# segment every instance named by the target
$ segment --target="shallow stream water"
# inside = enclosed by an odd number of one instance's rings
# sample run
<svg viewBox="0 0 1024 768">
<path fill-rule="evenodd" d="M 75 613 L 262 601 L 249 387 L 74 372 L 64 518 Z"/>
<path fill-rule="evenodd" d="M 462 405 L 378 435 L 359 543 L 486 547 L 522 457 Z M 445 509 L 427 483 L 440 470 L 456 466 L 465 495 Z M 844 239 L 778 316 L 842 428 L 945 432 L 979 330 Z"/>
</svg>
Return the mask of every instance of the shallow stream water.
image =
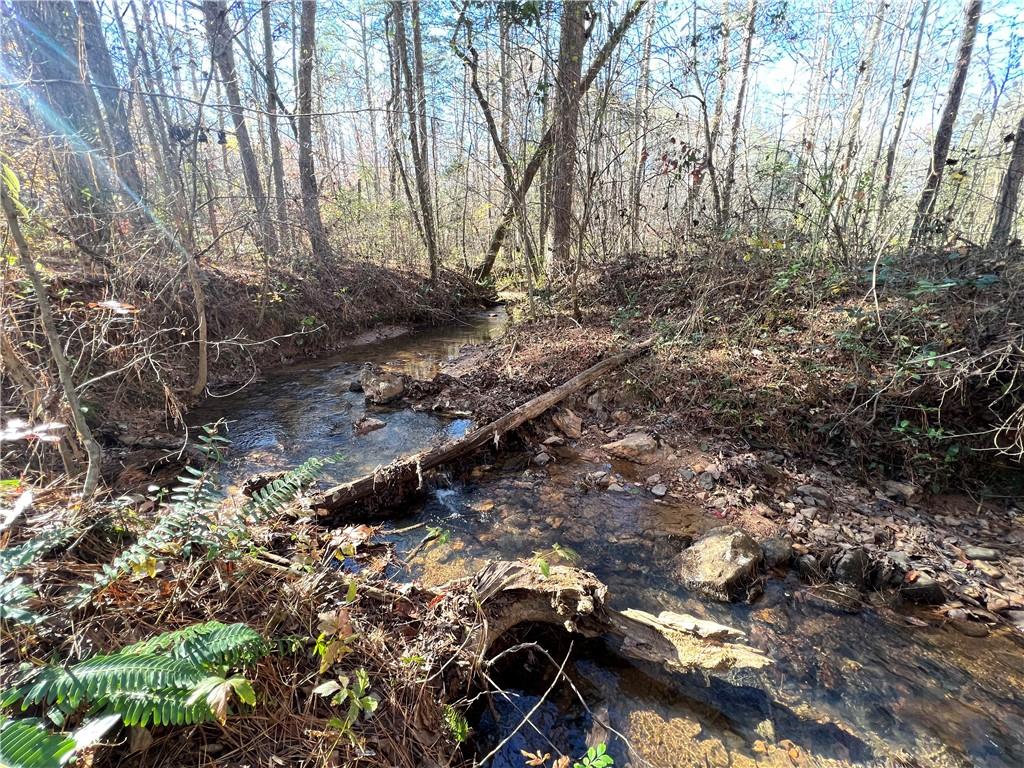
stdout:
<svg viewBox="0 0 1024 768">
<path fill-rule="evenodd" d="M 775 662 L 768 670 L 712 676 L 673 676 L 616 662 L 591 646 L 580 647 L 567 668 L 587 706 L 582 706 L 567 685 L 537 710 L 533 726 L 522 729 L 495 758 L 494 766 L 523 766 L 520 749 L 577 755 L 596 740 L 606 742 L 617 766 L 860 766 L 1024 766 L 1024 645 L 1018 635 L 1002 629 L 985 638 L 971 638 L 944 627 L 917 627 L 903 615 L 882 608 L 853 614 L 825 607 L 792 575 L 770 579 L 764 595 L 752 605 L 711 603 L 686 592 L 673 578 L 684 542 L 722 522 L 694 505 L 655 499 L 634 485 L 621 492 L 589 488 L 582 480 L 590 472 L 609 469 L 598 457 L 584 455 L 539 469 L 513 453 L 466 482 L 437 490 L 393 525 L 395 530 L 421 523 L 451 531 L 449 543 L 430 546 L 410 565 L 412 575 L 432 585 L 469 574 L 487 559 L 529 557 L 567 546 L 608 586 L 614 607 L 685 612 L 729 624 L 747 633 L 749 643 L 767 652 Z M 428 379 L 465 344 L 484 341 L 500 333 L 506 321 L 503 310 L 472 316 L 459 323 L 349 349 L 341 356 L 277 372 L 236 395 L 204 408 L 201 419 L 227 418 L 233 443 L 228 478 L 233 484 L 256 472 L 289 468 L 312 456 L 340 452 L 344 458 L 325 476 L 325 484 L 350 479 L 391 460 L 463 433 L 471 423 L 407 409 L 372 411 L 387 427 L 356 437 L 350 426 L 367 412 L 361 395 L 347 390 L 365 362 Z M 479 722 L 483 743 L 508 731 L 537 701 L 537 692 L 527 686 L 494 704 Z M 401 555 L 423 537 L 423 527 L 391 536 Z"/>
</svg>

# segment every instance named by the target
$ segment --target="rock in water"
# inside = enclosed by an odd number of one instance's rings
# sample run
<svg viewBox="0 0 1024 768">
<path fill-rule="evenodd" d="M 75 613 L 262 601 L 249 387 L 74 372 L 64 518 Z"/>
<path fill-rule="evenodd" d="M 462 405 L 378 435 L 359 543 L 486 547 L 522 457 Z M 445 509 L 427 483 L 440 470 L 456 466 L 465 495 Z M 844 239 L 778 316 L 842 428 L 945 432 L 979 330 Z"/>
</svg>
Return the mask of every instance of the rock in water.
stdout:
<svg viewBox="0 0 1024 768">
<path fill-rule="evenodd" d="M 681 577 L 685 586 L 716 599 L 726 601 L 737 599 L 755 574 L 762 560 L 762 551 L 757 542 L 740 530 L 731 526 L 725 526 L 709 531 L 682 554 Z"/>
<path fill-rule="evenodd" d="M 605 444 L 601 447 L 610 455 L 636 463 L 645 464 L 653 462 L 658 448 L 656 441 L 648 434 L 636 431 L 617 441 Z"/>
<path fill-rule="evenodd" d="M 353 432 L 358 435 L 363 435 L 381 428 L 385 427 L 386 423 L 379 419 L 365 416 L 353 424 Z"/>
<path fill-rule="evenodd" d="M 369 366 L 363 368 L 360 377 L 360 382 L 367 401 L 376 404 L 385 404 L 394 400 L 404 394 L 404 382 L 400 376 L 375 371 Z"/>
<path fill-rule="evenodd" d="M 565 408 L 558 411 L 553 417 L 553 421 L 556 427 L 564 433 L 569 439 L 579 439 L 582 435 L 582 419 L 574 412 L 571 409 Z"/>
</svg>

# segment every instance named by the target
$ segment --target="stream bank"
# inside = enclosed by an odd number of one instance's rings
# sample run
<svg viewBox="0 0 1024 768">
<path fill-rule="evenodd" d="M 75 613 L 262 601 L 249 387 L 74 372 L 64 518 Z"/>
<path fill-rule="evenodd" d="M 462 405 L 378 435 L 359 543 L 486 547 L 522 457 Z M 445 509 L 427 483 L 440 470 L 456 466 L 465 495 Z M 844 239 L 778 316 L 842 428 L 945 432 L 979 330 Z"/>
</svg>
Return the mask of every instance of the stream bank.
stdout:
<svg viewBox="0 0 1024 768">
<path fill-rule="evenodd" d="M 728 521 L 764 536 L 786 533 L 768 514 L 753 515 L 761 490 L 751 502 L 739 482 L 751 483 L 747 460 L 699 446 L 687 452 L 657 415 L 611 395 L 631 387 L 613 377 L 573 406 L 584 422 L 576 439 L 544 419 L 519 432 L 522 450 L 485 455 L 466 473 L 436 477 L 423 500 L 405 508 L 403 517 L 377 532 L 397 555 L 377 560 L 376 567 L 400 582 L 412 579 L 430 588 L 464 577 L 493 559 L 520 559 L 531 563 L 577 561 L 609 585 L 613 606 L 688 613 L 739 628 L 776 662 L 768 671 L 733 673 L 710 681 L 658 676 L 583 649 L 571 659 L 571 675 L 606 730 L 601 731 L 619 765 L 789 764 L 836 765 L 912 764 L 925 766 L 1016 765 L 1024 758 L 1020 637 L 1002 621 L 985 624 L 988 638 L 971 637 L 956 627 L 955 603 L 940 609 L 895 609 L 865 593 L 852 607 L 799 579 L 795 569 L 768 574 L 761 597 L 749 604 L 709 601 L 685 588 L 677 576 L 680 555 L 696 537 Z M 440 411 L 473 410 L 477 415 L 555 383 L 587 366 L 587 354 L 568 355 L 557 339 L 543 354 L 514 333 L 468 354 L 456 354 L 465 334 L 446 340 L 441 329 L 424 338 L 409 336 L 338 359 L 306 366 L 259 385 L 209 415 L 227 418 L 234 442 L 228 476 L 235 485 L 254 472 L 291 466 L 310 455 L 345 454 L 324 482 L 346 480 L 428 445 L 465 433 L 471 419 L 445 417 Z M 466 373 L 411 407 L 370 408 L 349 386 L 366 362 L 397 373 L 436 369 L 450 358 L 444 370 Z M 794 483 L 784 494 L 814 499 L 815 510 L 843 509 L 846 501 L 830 490 L 834 505 L 800 485 L 825 482 L 790 457 L 768 464 Z M 609 458 L 601 445 L 641 429 L 653 437 L 659 461 L 646 464 Z M 584 716 L 570 698 L 549 715 L 564 723 Z M 501 330 L 502 317 L 479 317 L 478 342 Z M 368 414 L 385 425 L 360 436 L 351 428 Z M 606 352 L 618 340 L 590 334 L 590 349 Z M 706 503 L 733 494 L 745 503 Z M 501 362 L 488 368 L 479 364 L 480 354 Z M 519 378 L 523 365 L 541 374 Z M 516 701 L 520 708 L 538 703 L 528 698 Z M 505 722 L 499 709 L 491 722 Z M 530 749 L 546 748 L 539 738 Z M 571 346 L 572 333 L 559 337 Z"/>
</svg>

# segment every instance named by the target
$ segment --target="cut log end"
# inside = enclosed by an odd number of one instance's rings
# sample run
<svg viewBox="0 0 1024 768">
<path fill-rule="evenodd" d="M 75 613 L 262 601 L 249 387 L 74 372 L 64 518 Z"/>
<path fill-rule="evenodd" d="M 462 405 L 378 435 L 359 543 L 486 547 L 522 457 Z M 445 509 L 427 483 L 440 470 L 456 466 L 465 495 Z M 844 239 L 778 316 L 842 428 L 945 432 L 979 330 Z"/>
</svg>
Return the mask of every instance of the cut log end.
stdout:
<svg viewBox="0 0 1024 768">
<path fill-rule="evenodd" d="M 555 625 L 568 632 L 591 638 L 604 638 L 613 652 L 631 660 L 656 664 L 672 672 L 708 671 L 719 672 L 735 669 L 759 669 L 770 665 L 772 660 L 759 650 L 738 642 L 744 634 L 733 628 L 687 615 L 663 612 L 657 616 L 638 610 L 617 611 L 607 606 L 608 589 L 594 574 L 577 568 L 553 566 L 543 574 L 535 563 L 503 561 L 489 564 L 471 581 L 487 620 L 476 640 L 482 655 L 503 635 L 516 626 L 531 623 Z"/>
</svg>

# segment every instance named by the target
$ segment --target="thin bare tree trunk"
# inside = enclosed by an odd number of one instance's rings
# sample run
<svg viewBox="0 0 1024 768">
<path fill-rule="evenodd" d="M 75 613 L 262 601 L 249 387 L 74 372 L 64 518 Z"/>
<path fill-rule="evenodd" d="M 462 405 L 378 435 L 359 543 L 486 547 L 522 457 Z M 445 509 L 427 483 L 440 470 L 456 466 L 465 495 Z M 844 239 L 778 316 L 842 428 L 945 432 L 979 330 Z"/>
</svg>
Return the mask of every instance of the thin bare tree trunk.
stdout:
<svg viewBox="0 0 1024 768">
<path fill-rule="evenodd" d="M 649 126 L 649 108 L 651 83 L 650 66 L 651 48 L 657 9 L 652 5 L 648 10 L 644 31 L 641 54 L 640 80 L 637 89 L 634 107 L 634 133 L 635 151 L 630 188 L 630 247 L 635 250 L 641 248 L 640 223 L 640 214 L 642 190 L 645 182 L 645 171 L 648 152 L 647 133 Z"/>
<path fill-rule="evenodd" d="M 971 59 L 979 20 L 982 9 L 982 0 L 968 0 L 965 10 L 965 21 L 956 64 L 946 101 L 935 137 L 929 174 L 918 203 L 916 216 L 910 238 L 911 244 L 918 244 L 927 239 L 936 200 L 941 183 Z"/>
<path fill-rule="evenodd" d="M 300 16 L 300 43 L 298 89 L 298 112 L 297 120 L 299 153 L 299 168 L 301 192 L 306 223 L 309 233 L 313 256 L 325 260 L 330 251 L 322 221 L 319 200 L 319 191 L 312 151 L 312 75 L 315 56 L 315 26 L 317 5 L 314 0 L 301 3 Z"/>
<path fill-rule="evenodd" d="M 74 3 L 66 1 L 32 0 L 12 5 L 19 26 L 17 42 L 32 69 L 32 79 L 43 81 L 32 88 L 50 111 L 42 118 L 52 121 L 51 113 L 59 123 L 46 131 L 51 137 L 63 199 L 70 218 L 70 228 L 76 240 L 90 247 L 102 245 L 108 239 L 110 218 L 108 190 L 93 156 L 101 145 L 102 128 L 95 113 L 87 86 L 82 82 L 78 49 L 78 19 Z"/>
<path fill-rule="evenodd" d="M 379 204 L 382 198 L 381 166 L 376 111 L 373 84 L 371 74 L 370 51 L 368 39 L 365 7 L 360 10 L 360 38 L 362 50 L 363 66 L 363 73 L 366 103 L 369 111 L 371 154 L 373 165 L 373 178 L 375 197 L 375 202 Z"/>
<path fill-rule="evenodd" d="M 995 219 L 989 243 L 989 248 L 1005 248 L 1009 241 L 1014 220 L 1019 214 L 1017 205 L 1019 192 L 1024 172 L 1024 114 L 1022 114 L 1014 135 L 1009 164 L 1003 176 L 995 209 Z"/>
<path fill-rule="evenodd" d="M 223 0 L 205 0 L 202 4 L 207 34 L 210 43 L 213 60 L 221 74 L 230 107 L 245 183 L 256 209 L 258 221 L 258 236 L 266 263 L 272 262 L 278 255 L 279 243 L 270 213 L 259 168 L 250 138 L 247 124 L 241 102 L 239 83 L 234 57 L 231 31 L 228 24 L 227 8 Z"/>
<path fill-rule="evenodd" d="M 406 30 L 403 3 L 393 0 L 392 5 L 395 28 L 395 43 L 396 55 L 403 74 L 406 109 L 408 116 L 410 145 L 420 216 L 420 229 L 428 255 L 432 279 L 436 279 L 438 265 L 437 244 L 431 198 L 429 176 L 429 151 L 425 123 L 425 106 L 417 107 L 417 97 L 422 81 L 422 71 L 414 72 L 409 60 L 409 46 Z M 412 3 L 414 32 L 418 26 L 418 3 Z M 421 57 L 417 57 L 417 71 L 422 62 Z"/>
<path fill-rule="evenodd" d="M 885 166 L 882 188 L 880 192 L 878 220 L 882 223 L 887 208 L 898 148 L 901 141 L 920 58 L 922 43 L 930 4 L 930 0 L 923 0 L 921 8 L 921 18 L 911 62 L 907 76 L 902 85 L 902 90 L 896 122 L 886 155 Z"/>
<path fill-rule="evenodd" d="M 135 155 L 136 147 L 130 131 L 127 108 L 128 92 L 120 88 L 95 4 L 90 0 L 80 0 L 76 3 L 84 32 L 86 57 L 91 78 L 98 87 L 99 96 L 107 116 L 108 128 L 114 151 L 113 160 L 121 182 L 137 196 L 141 196 L 143 192 Z"/>
<path fill-rule="evenodd" d="M 263 0 L 261 8 L 267 91 L 269 138 L 272 160 L 272 171 L 279 231 L 281 235 L 281 246 L 288 248 L 289 234 L 285 191 L 283 158 L 278 123 L 278 103 L 277 82 L 272 33 L 271 6 L 270 0 Z"/>
<path fill-rule="evenodd" d="M 46 291 L 46 287 L 39 274 L 18 220 L 18 206 L 5 179 L 0 181 L 0 203 L 23 269 L 32 284 L 43 330 L 54 361 L 74 426 L 88 458 L 87 468 L 82 491 L 83 498 L 89 499 L 94 495 L 99 482 L 102 459 L 102 452 L 87 423 L 71 374 L 71 369 L 62 345 Z"/>
<path fill-rule="evenodd" d="M 646 0 L 635 0 L 592 61 L 579 87 L 580 99 L 586 93 L 626 32 L 639 15 L 646 4 Z M 490 241 L 482 262 L 474 270 L 474 277 L 479 280 L 486 279 L 490 274 L 509 228 L 515 215 L 515 206 L 510 202 L 505 208 Z M 544 132 L 526 166 L 513 199 L 525 199 L 543 161 L 552 145 L 554 130 L 553 124 Z"/>
<path fill-rule="evenodd" d="M 718 226 L 723 227 L 729 218 L 731 211 L 732 190 L 735 183 L 735 170 L 738 152 L 739 135 L 741 127 L 750 67 L 757 8 L 757 0 L 750 0 L 747 12 L 743 54 L 741 63 L 740 84 L 733 118 L 729 152 L 728 154 L 722 196 L 722 204 Z"/>
</svg>

